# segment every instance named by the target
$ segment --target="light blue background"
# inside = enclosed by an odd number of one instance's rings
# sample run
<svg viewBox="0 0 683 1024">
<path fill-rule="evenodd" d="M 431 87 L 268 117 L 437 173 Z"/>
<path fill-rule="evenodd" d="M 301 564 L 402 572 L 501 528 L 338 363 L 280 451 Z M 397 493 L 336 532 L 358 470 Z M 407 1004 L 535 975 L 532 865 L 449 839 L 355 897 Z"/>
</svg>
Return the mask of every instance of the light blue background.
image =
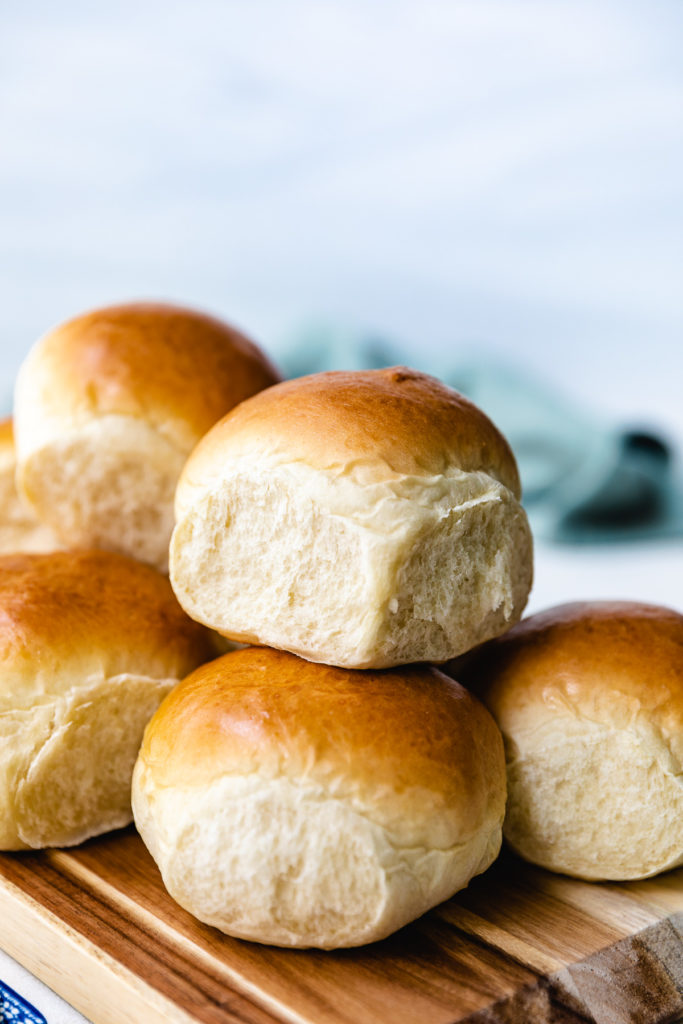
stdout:
<svg viewBox="0 0 683 1024">
<path fill-rule="evenodd" d="M 534 370 L 607 418 L 624 416 L 666 425 L 682 440 L 683 214 L 683 5 L 677 2 L 512 2 L 508 0 L 385 2 L 301 0 L 278 2 L 120 2 L 108 4 L 4 2 L 0 28 L 0 346 L 5 391 L 28 345 L 48 326 L 87 307 L 134 297 L 162 297 L 201 306 L 238 323 L 275 353 L 312 316 L 387 333 L 404 345 L 411 361 L 428 364 L 430 356 L 490 350 Z"/>
</svg>

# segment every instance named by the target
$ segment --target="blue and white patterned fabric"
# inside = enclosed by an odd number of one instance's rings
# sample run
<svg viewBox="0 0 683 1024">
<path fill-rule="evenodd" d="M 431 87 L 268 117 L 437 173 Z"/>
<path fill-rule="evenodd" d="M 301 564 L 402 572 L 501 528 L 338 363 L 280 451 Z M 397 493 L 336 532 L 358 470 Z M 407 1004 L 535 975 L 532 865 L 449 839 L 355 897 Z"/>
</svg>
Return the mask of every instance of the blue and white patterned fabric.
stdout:
<svg viewBox="0 0 683 1024">
<path fill-rule="evenodd" d="M 4 982 L 0 981 L 0 1020 L 5 1024 L 47 1024 L 46 1018 L 39 1011 Z"/>
</svg>

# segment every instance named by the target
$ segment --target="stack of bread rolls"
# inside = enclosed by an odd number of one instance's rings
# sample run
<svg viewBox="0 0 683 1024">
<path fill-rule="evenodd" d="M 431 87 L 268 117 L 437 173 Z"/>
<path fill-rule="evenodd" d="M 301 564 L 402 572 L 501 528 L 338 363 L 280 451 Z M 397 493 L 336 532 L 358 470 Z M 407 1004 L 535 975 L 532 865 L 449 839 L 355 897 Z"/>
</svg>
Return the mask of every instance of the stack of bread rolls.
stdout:
<svg viewBox="0 0 683 1024">
<path fill-rule="evenodd" d="M 463 687 L 426 663 L 446 661 L 501 633 L 520 618 L 531 584 L 531 541 L 514 458 L 502 435 L 479 409 L 432 378 L 405 368 L 369 372 L 322 374 L 282 384 L 268 358 L 242 334 L 210 317 L 175 307 L 140 303 L 95 311 L 55 328 L 37 342 L 20 371 L 15 393 L 16 503 L 28 520 L 49 532 L 50 555 L 25 554 L 6 560 L 0 599 L 7 625 L 7 730 L 1 839 L 5 849 L 72 843 L 129 821 L 131 768 L 150 718 L 132 783 L 135 819 L 172 895 L 200 918 L 236 935 L 289 946 L 346 946 L 381 938 L 457 891 L 493 861 L 500 848 L 506 789 L 502 737 L 490 714 Z M 216 635 L 251 646 L 216 659 Z M 170 543 L 172 588 L 166 578 Z M 15 550 L 30 549 L 28 533 Z"/>
<path fill-rule="evenodd" d="M 277 372 L 256 346 L 232 328 L 202 314 L 163 305 L 141 304 L 108 308 L 77 318 L 52 330 L 35 345 L 21 369 L 15 392 L 14 423 L 5 421 L 0 436 L 0 655 L 5 681 L 0 696 L 3 743 L 0 758 L 0 848 L 11 849 L 71 844 L 132 821 L 130 790 L 132 771 L 146 724 L 164 696 L 190 671 L 219 653 L 216 636 L 183 613 L 164 574 L 173 519 L 173 493 L 185 457 L 205 431 L 237 402 L 279 379 Z"/>
<path fill-rule="evenodd" d="M 499 854 L 506 798 L 505 733 L 510 791 L 507 834 L 521 855 L 569 872 L 579 863 L 538 852 L 563 841 L 537 837 L 553 815 L 544 809 L 554 790 L 535 748 L 527 765 L 513 723 L 526 708 L 529 735 L 547 722 L 547 687 L 532 658 L 506 698 L 496 653 L 537 632 L 519 621 L 532 583 L 532 547 L 514 456 L 502 435 L 480 409 L 433 378 L 409 369 L 324 373 L 282 383 L 268 358 L 243 335 L 215 319 L 176 307 L 140 303 L 95 311 L 50 331 L 32 350 L 20 372 L 15 399 L 16 491 L 7 485 L 6 524 L 25 518 L 3 548 L 29 552 L 44 544 L 54 553 L 5 557 L 0 588 L 0 636 L 6 664 L 5 751 L 0 767 L 0 847 L 11 849 L 73 843 L 134 819 L 171 895 L 194 915 L 232 935 L 287 946 L 334 948 L 379 940 L 462 888 Z M 671 776 L 682 738 L 674 689 L 653 702 L 663 717 L 651 726 L 673 758 L 652 754 Z M 466 679 L 485 702 L 436 667 L 475 650 Z M 678 862 L 680 841 L 649 852 L 648 870 Z M 624 683 L 619 722 L 641 696 Z M 216 636 L 245 647 L 217 658 Z M 585 741 L 570 731 L 573 745 L 565 759 L 584 754 Z M 549 741 L 559 751 L 567 715 Z M 604 737 L 598 728 L 591 749 L 594 758 Z M 556 657 L 567 660 L 573 640 Z M 568 814 L 560 800 L 555 818 Z"/>
<path fill-rule="evenodd" d="M 309 660 L 352 668 L 381 668 L 416 662 L 443 662 L 500 633 L 519 619 L 531 587 L 531 537 L 521 504 L 519 479 L 512 451 L 489 419 L 471 403 L 433 378 L 402 367 L 384 370 L 322 373 L 280 384 L 240 404 L 203 438 L 184 467 L 176 493 L 176 524 L 171 543 L 171 582 L 187 613 L 234 639 L 289 650 Z"/>
<path fill-rule="evenodd" d="M 158 863 L 170 893 L 197 917 L 234 935 L 289 946 L 346 947 L 382 938 L 458 890 L 493 861 L 500 847 L 506 793 L 502 741 L 494 722 L 470 693 L 432 667 L 399 667 L 446 660 L 504 631 L 521 616 L 531 583 L 531 536 L 520 498 L 516 462 L 505 440 L 481 410 L 431 377 L 402 367 L 368 372 L 319 374 L 270 387 L 239 405 L 207 433 L 186 462 L 176 492 L 176 523 L 170 547 L 170 582 L 189 615 L 237 642 L 264 645 L 232 653 L 192 674 L 164 703 L 148 727 L 133 779 L 133 805 L 138 829 Z"/>
</svg>

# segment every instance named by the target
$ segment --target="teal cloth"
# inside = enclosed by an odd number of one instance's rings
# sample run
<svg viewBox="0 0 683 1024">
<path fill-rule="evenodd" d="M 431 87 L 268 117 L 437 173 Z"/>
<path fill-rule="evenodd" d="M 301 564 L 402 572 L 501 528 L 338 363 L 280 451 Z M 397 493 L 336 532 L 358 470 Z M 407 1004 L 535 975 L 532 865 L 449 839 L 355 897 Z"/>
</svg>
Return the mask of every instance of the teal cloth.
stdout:
<svg viewBox="0 0 683 1024">
<path fill-rule="evenodd" d="M 607 424 L 519 370 L 503 364 L 496 355 L 455 363 L 410 355 L 387 339 L 324 325 L 313 325 L 296 336 L 280 355 L 280 363 L 286 375 L 292 377 L 330 369 L 372 369 L 406 362 L 443 380 L 482 407 L 508 438 L 519 464 L 525 504 L 536 535 L 555 542 L 577 543 L 679 536 L 683 533 L 683 485 L 669 441 L 637 424 L 618 426 Z"/>
</svg>

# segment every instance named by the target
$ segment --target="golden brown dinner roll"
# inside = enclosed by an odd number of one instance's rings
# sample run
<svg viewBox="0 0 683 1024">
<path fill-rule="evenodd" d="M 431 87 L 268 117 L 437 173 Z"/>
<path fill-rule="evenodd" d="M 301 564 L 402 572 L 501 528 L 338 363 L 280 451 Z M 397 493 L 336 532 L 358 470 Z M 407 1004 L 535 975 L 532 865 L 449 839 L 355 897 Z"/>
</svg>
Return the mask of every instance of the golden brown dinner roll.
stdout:
<svg viewBox="0 0 683 1024">
<path fill-rule="evenodd" d="M 517 468 L 508 444 L 488 418 L 470 402 L 432 377 L 401 367 L 377 371 L 321 373 L 278 385 L 238 406 L 206 435 L 187 462 L 176 493 L 176 525 L 171 546 L 171 579 L 178 598 L 189 614 L 235 640 L 260 643 L 291 651 L 311 660 L 353 668 L 382 667 L 418 661 L 444 661 L 503 631 L 520 617 L 532 579 L 531 536 L 522 506 Z"/>
<path fill-rule="evenodd" d="M 173 595 L 168 580 L 152 568 L 116 554 L 97 551 L 5 556 L 0 558 L 0 849 L 71 845 L 131 821 L 130 786 L 132 770 L 145 725 L 164 696 L 177 681 L 214 653 L 205 630 L 184 616 Z"/>
<path fill-rule="evenodd" d="M 181 308 L 156 304 L 133 304 L 101 309 L 67 322 L 47 333 L 33 348 L 20 370 L 15 396 L 15 425 L 18 459 L 18 486 L 41 520 L 53 528 L 65 545 L 113 549 L 148 562 L 165 572 L 173 520 L 173 494 L 184 461 L 201 436 L 236 403 L 275 382 L 279 376 L 262 352 L 236 330 L 213 318 Z"/>
<path fill-rule="evenodd" d="M 589 880 L 644 878 L 683 863 L 683 615 L 664 608 L 633 603 L 601 603 L 565 604 L 523 620 L 505 636 L 488 644 L 459 677 L 478 692 L 497 720 L 505 737 L 509 796 L 504 835 L 515 850 L 528 860 L 547 868 Z"/>
<path fill-rule="evenodd" d="M 61 546 L 55 535 L 48 527 L 38 521 L 29 506 L 21 500 L 16 488 L 15 478 L 16 472 L 16 460 L 12 419 L 0 420 L 0 554 L 23 552 L 46 552 L 56 550 Z"/>
<path fill-rule="evenodd" d="M 317 665 L 269 648 L 249 648 L 228 654 L 196 671 L 168 696 L 148 726 L 134 774 L 133 802 L 136 825 L 159 867 L 170 894 L 190 913 L 232 935 L 283 946 L 332 948 L 357 945 L 381 939 L 457 891 L 492 862 L 499 850 L 505 799 L 504 758 L 500 734 L 489 714 L 467 691 L 435 669 L 423 667 L 364 673 Z"/>
</svg>

